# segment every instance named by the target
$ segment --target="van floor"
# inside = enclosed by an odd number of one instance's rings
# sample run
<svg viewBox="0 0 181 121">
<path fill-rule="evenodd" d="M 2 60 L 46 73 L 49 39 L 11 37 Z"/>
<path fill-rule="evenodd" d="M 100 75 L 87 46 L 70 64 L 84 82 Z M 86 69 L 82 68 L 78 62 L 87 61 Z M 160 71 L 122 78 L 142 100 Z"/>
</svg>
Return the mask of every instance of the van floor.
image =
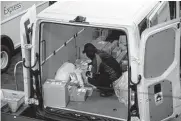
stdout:
<svg viewBox="0 0 181 121">
<path fill-rule="evenodd" d="M 126 106 L 122 103 L 120 103 L 115 95 L 110 97 L 100 97 L 99 92 L 96 90 L 94 90 L 92 96 L 88 97 L 85 102 L 69 102 L 69 103 L 65 109 L 68 110 L 75 111 L 77 112 L 90 114 L 95 115 L 107 117 L 117 119 L 127 119 L 127 114 L 128 110 Z"/>
</svg>

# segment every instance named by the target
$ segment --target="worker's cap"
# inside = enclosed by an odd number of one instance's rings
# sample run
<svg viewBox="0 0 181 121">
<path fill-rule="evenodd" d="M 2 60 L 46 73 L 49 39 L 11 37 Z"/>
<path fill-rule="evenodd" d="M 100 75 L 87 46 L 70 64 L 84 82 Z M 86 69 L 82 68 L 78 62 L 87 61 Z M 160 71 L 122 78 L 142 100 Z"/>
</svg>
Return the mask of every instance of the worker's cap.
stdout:
<svg viewBox="0 0 181 121">
<path fill-rule="evenodd" d="M 92 44 L 90 43 L 88 43 L 84 45 L 84 49 L 82 53 L 85 53 L 90 51 L 94 51 L 95 52 L 96 51 L 96 47 Z"/>
</svg>

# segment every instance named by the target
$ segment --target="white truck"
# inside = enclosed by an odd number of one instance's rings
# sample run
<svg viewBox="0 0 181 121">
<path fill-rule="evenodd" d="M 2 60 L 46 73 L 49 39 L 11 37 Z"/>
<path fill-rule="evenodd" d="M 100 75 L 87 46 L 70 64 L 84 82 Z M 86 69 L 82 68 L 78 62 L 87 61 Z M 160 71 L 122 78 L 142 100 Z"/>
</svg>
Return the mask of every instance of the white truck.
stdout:
<svg viewBox="0 0 181 121">
<path fill-rule="evenodd" d="M 21 45 L 20 36 L 20 20 L 22 16 L 26 13 L 27 9 L 31 7 L 34 3 L 35 4 L 37 9 L 37 13 L 38 13 L 43 10 L 49 6 L 49 2 L 47 1 L 44 2 L 40 1 L 2 1 L 1 4 L 1 71 L 4 72 L 5 72 L 8 67 L 10 63 L 11 58 L 15 50 Z"/>
<path fill-rule="evenodd" d="M 43 11 L 35 17 L 35 12 L 33 8 L 21 19 L 21 39 L 23 64 L 25 104 L 30 106 L 14 118 L 11 113 L 2 113 L 2 117 L 3 121 L 16 120 L 24 120 L 28 121 L 37 120 L 50 120 L 57 121 L 61 120 L 104 121 L 129 121 L 133 120 L 142 121 L 180 121 L 181 109 L 181 93 L 180 70 L 180 29 L 179 2 L 171 1 L 138 1 L 131 5 L 129 1 L 93 1 L 95 2 L 81 0 L 73 1 L 66 0 L 58 2 Z M 54 79 L 56 72 L 64 62 L 68 62 L 75 63 L 76 59 L 85 58 L 82 54 L 83 45 L 97 38 L 101 38 L 105 41 L 112 41 L 120 38 L 120 36 L 124 36 L 126 40 L 126 51 L 127 58 L 115 59 L 121 63 L 123 60 L 127 59 L 128 63 L 128 80 L 127 84 L 128 104 L 127 106 L 119 102 L 116 96 L 105 98 L 99 97 L 97 90 L 94 90 L 92 96 L 87 98 L 86 102 L 69 102 L 67 107 L 57 108 L 45 105 L 46 100 L 54 102 L 61 96 L 57 92 L 50 94 L 48 98 L 44 98 L 46 92 L 42 87 L 47 79 Z M 24 26 L 28 20 L 30 24 Z M 120 44 L 121 49 L 122 45 Z"/>
</svg>

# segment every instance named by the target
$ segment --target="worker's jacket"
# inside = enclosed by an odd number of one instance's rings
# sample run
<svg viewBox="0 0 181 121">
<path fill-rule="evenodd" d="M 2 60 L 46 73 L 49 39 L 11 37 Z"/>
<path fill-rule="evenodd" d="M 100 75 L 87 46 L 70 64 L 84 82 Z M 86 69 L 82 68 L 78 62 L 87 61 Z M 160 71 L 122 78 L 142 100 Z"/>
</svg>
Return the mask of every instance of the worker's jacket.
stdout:
<svg viewBox="0 0 181 121">
<path fill-rule="evenodd" d="M 98 50 L 96 54 L 96 56 L 92 61 L 93 68 L 92 72 L 96 75 L 96 74 L 100 75 L 98 74 L 103 74 L 108 75 L 108 76 L 111 81 L 112 82 L 113 82 L 119 78 L 121 76 L 122 72 L 120 66 L 120 65 L 112 56 L 107 53 L 103 51 Z"/>
</svg>

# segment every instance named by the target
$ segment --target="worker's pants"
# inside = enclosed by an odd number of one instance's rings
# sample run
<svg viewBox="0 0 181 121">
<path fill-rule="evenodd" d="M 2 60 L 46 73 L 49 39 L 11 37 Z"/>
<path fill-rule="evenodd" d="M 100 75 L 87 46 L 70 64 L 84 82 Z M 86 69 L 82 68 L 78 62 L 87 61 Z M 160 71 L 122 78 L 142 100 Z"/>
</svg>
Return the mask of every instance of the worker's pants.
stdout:
<svg viewBox="0 0 181 121">
<path fill-rule="evenodd" d="M 97 89 L 98 89 L 103 92 L 114 92 L 114 91 L 111 80 L 110 80 L 108 76 L 104 74 L 99 74 L 101 75 L 97 75 L 93 78 L 88 78 L 88 82 L 93 85 L 97 87 Z"/>
</svg>

